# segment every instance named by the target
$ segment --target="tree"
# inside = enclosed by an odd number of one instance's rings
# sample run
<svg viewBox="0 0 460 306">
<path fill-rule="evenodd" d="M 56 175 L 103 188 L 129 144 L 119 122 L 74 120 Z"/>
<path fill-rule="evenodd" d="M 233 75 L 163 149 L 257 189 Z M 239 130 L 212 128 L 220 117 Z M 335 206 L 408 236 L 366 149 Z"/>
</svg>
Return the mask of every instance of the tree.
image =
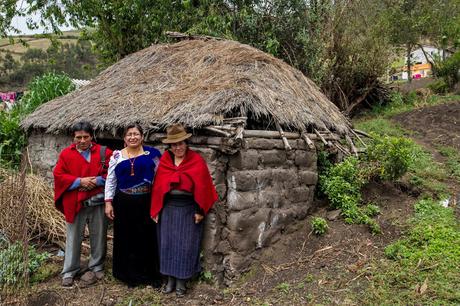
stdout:
<svg viewBox="0 0 460 306">
<path fill-rule="evenodd" d="M 84 37 L 92 41 L 100 59 L 107 65 L 112 63 L 129 54 L 156 43 L 169 41 L 165 31 L 175 31 L 216 36 L 232 39 L 251 45 L 282 59 L 300 70 L 319 84 L 330 98 L 343 109 L 350 112 L 371 96 L 378 99 L 378 78 L 383 74 L 388 63 L 388 39 L 378 37 L 387 34 L 384 30 L 388 24 L 381 22 L 382 6 L 379 2 L 364 0 L 351 1 L 347 0 L 275 0 L 271 1 L 259 0 L 186 0 L 181 1 L 159 0 L 155 1 L 139 0 L 116 1 L 112 0 L 83 0 L 79 1 L 63 0 L 25 0 L 30 5 L 27 12 L 40 11 L 43 19 L 50 23 L 50 28 L 57 30 L 60 23 L 67 23 L 84 28 Z"/>
</svg>

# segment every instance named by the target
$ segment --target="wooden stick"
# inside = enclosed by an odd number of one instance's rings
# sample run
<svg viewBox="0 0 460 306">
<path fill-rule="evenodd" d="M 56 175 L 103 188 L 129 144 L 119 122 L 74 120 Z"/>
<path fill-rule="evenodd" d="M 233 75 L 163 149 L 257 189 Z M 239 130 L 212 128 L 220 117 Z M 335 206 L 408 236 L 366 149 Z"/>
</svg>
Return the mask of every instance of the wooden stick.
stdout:
<svg viewBox="0 0 460 306">
<path fill-rule="evenodd" d="M 280 123 L 276 123 L 276 126 L 279 132 L 283 142 L 285 149 L 289 151 L 292 150 L 292 149 L 288 142 L 280 125 L 278 124 Z"/>
<path fill-rule="evenodd" d="M 354 129 L 354 133 L 355 132 L 361 135 L 372 139 L 373 137 L 368 134 L 365 132 L 360 130 Z"/>
<path fill-rule="evenodd" d="M 243 138 L 244 127 L 243 125 L 239 125 L 236 130 L 236 134 L 235 139 L 240 140 L 244 139 Z"/>
<path fill-rule="evenodd" d="M 301 136 L 304 140 L 309 148 L 312 150 L 316 147 L 315 146 L 313 142 L 307 135 L 307 133 L 302 133 Z"/>
<path fill-rule="evenodd" d="M 362 143 L 365 148 L 367 148 L 367 145 L 366 144 L 356 132 L 352 129 L 350 129 L 353 135 Z"/>
<path fill-rule="evenodd" d="M 223 135 L 227 137 L 231 137 L 231 134 L 227 132 L 221 130 L 210 126 L 206 127 L 204 127 L 204 129 L 210 131 Z"/>
<path fill-rule="evenodd" d="M 328 146 L 329 145 L 328 143 L 320 133 L 315 129 L 314 130 L 315 133 L 324 144 L 324 145 Z"/>
<path fill-rule="evenodd" d="M 345 148 L 337 142 L 336 141 L 335 146 L 346 155 L 348 156 L 352 154 Z"/>
<path fill-rule="evenodd" d="M 356 148 L 352 140 L 347 133 L 345 136 L 346 140 L 351 148 L 352 151 L 355 156 L 358 157 L 357 149 Z"/>
<path fill-rule="evenodd" d="M 235 127 L 230 125 L 227 125 L 219 126 L 212 125 L 210 126 L 209 127 L 218 129 L 226 131 L 235 132 Z"/>
</svg>

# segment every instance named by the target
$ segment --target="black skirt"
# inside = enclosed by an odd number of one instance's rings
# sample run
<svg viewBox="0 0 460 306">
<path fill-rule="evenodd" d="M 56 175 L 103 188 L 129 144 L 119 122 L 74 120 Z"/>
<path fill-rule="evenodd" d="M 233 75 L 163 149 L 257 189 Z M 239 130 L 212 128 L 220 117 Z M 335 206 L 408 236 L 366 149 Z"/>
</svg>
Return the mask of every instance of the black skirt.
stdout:
<svg viewBox="0 0 460 306">
<path fill-rule="evenodd" d="M 164 275 L 172 276 L 181 279 L 189 279 L 201 270 L 200 261 L 200 248 L 203 229 L 203 221 L 198 224 L 194 223 L 194 215 L 197 211 L 197 206 L 192 197 L 175 196 L 171 196 L 166 198 L 161 214 L 159 222 L 160 265 L 160 272 Z"/>
<path fill-rule="evenodd" d="M 114 214 L 115 216 L 113 226 L 114 231 L 113 250 L 113 276 L 131 286 L 143 284 L 150 284 L 155 285 L 162 279 L 159 270 L 158 251 L 156 225 L 150 217 L 150 194 L 133 195 L 117 192 L 113 200 Z"/>
</svg>

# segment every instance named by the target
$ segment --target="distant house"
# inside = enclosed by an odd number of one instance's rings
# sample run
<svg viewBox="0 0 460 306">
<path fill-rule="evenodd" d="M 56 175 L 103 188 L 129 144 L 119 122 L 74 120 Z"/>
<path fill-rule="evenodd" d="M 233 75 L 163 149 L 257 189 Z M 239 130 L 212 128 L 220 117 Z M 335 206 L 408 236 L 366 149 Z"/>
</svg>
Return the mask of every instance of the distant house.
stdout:
<svg viewBox="0 0 460 306">
<path fill-rule="evenodd" d="M 411 62 L 412 64 L 410 68 L 411 72 L 411 77 L 415 79 L 429 77 L 432 73 L 432 69 L 431 62 L 438 58 L 443 58 L 451 55 L 451 53 L 445 50 L 439 49 L 433 46 L 423 46 L 423 50 L 419 48 L 415 50 L 411 53 Z M 393 75 L 391 79 L 397 79 L 408 80 L 408 75 L 407 66 L 403 66 L 396 70 L 399 71 Z"/>
</svg>

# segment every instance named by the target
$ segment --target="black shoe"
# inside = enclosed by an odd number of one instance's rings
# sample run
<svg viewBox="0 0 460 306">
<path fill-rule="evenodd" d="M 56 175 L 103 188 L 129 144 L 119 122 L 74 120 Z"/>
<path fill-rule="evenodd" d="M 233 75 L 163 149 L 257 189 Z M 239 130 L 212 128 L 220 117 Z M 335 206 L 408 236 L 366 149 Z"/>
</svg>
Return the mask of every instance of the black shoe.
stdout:
<svg viewBox="0 0 460 306">
<path fill-rule="evenodd" d="M 170 276 L 168 276 L 168 281 L 165 287 L 164 287 L 162 291 L 164 294 L 168 294 L 172 292 L 173 292 L 176 287 L 176 279 L 174 277 Z"/>
<path fill-rule="evenodd" d="M 186 289 L 181 288 L 177 288 L 176 291 L 176 296 L 177 298 L 181 298 L 185 296 L 186 292 Z"/>
<path fill-rule="evenodd" d="M 154 280 L 151 284 L 152 287 L 157 289 L 162 287 L 162 281 L 160 280 Z"/>
<path fill-rule="evenodd" d="M 167 285 L 162 289 L 162 293 L 167 294 L 168 294 L 174 291 L 175 287 L 174 289 L 174 286 Z"/>
</svg>

